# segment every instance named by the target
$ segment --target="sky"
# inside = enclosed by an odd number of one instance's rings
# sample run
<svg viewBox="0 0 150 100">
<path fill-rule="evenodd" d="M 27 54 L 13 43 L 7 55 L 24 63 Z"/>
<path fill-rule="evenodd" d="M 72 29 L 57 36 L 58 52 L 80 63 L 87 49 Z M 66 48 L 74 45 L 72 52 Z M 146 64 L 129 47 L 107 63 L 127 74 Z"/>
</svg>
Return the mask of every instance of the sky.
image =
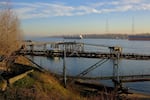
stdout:
<svg viewBox="0 0 150 100">
<path fill-rule="evenodd" d="M 62 35 L 69 34 L 67 35 L 78 34 L 99 34 L 106 33 L 104 34 L 117 33 L 126 33 L 130 34 L 143 33 L 150 33 L 150 0 L 11 0 L 11 4 L 18 17 L 19 18 L 21 23 L 21 27 L 23 31 L 23 34 L 29 36 L 45 36 Z M 4 1 L 6 0 L 0 0 L 0 6 Z"/>
</svg>

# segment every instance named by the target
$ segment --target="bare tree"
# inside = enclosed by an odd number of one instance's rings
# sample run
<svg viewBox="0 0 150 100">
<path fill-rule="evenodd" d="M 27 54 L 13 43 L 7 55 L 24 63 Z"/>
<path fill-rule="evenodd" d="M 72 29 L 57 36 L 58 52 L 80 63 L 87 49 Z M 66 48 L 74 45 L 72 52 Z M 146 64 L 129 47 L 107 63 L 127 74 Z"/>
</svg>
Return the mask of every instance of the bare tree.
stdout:
<svg viewBox="0 0 150 100">
<path fill-rule="evenodd" d="M 13 52 L 17 50 L 18 48 L 19 50 L 20 44 L 20 38 L 21 34 L 20 36 L 21 31 L 20 28 L 20 24 L 19 19 L 18 19 L 16 14 L 13 10 L 8 2 L 3 2 L 3 6 L 1 6 L 0 11 L 0 55 L 4 55 L 5 57 L 9 59 L 9 56 L 11 56 Z"/>
<path fill-rule="evenodd" d="M 19 36 L 20 32 L 20 24 L 18 19 L 16 15 L 13 10 L 8 6 L 10 5 L 5 5 L 5 7 L 1 9 L 0 10 L 0 54 L 6 55 L 10 55 L 13 51 L 17 50 L 19 45 L 18 42 L 19 44 L 20 34 Z"/>
</svg>

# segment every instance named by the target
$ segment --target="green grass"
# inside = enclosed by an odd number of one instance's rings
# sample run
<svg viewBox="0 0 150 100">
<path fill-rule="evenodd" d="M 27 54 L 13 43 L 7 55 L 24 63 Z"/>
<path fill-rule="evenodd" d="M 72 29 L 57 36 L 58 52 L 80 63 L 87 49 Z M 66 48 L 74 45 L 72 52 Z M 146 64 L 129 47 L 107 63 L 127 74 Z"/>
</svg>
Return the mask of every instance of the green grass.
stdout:
<svg viewBox="0 0 150 100">
<path fill-rule="evenodd" d="M 13 84 L 14 87 L 21 88 L 28 88 L 34 85 L 35 81 L 34 79 L 29 76 L 27 76 L 17 81 Z"/>
</svg>

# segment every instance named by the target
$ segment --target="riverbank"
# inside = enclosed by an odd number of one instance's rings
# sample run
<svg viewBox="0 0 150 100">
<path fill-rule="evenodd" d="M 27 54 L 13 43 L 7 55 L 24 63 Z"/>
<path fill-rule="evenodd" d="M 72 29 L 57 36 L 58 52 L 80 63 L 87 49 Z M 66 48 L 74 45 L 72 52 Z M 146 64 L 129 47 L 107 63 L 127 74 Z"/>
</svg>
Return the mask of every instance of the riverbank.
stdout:
<svg viewBox="0 0 150 100">
<path fill-rule="evenodd" d="M 18 73 L 18 71 L 19 69 L 19 72 L 23 72 L 24 74 L 23 70 L 26 70 L 30 69 L 35 70 L 30 73 L 26 75 L 20 79 L 16 81 L 12 84 L 7 84 L 7 88 L 3 91 L 0 92 L 0 96 L 1 100 L 83 100 L 85 99 L 79 96 L 81 95 L 79 95 L 74 92 L 72 92 L 62 86 L 61 85 L 49 72 L 41 72 L 40 70 L 33 66 L 33 64 L 27 59 L 22 56 L 18 58 L 13 66 L 14 70 L 13 73 Z M 13 76 L 13 77 L 20 76 L 21 76 L 22 73 L 21 74 L 17 74 Z M 12 76 L 12 74 L 7 74 L 7 76 L 12 77 Z M 8 80 L 6 79 L 8 78 L 4 77 L 5 80 Z"/>
<path fill-rule="evenodd" d="M 16 73 L 17 72 L 21 72 L 26 69 L 33 69 L 34 71 L 28 74 L 22 78 L 18 80 L 12 84 L 9 84 L 6 90 L 2 92 L 0 92 L 0 96 L 1 100 L 43 100 L 107 100 L 117 100 L 114 98 L 116 98 L 115 94 L 112 92 L 107 93 L 103 91 L 97 91 L 97 90 L 92 88 L 79 85 L 75 84 L 73 84 L 64 88 L 61 82 L 54 75 L 47 71 L 44 72 L 39 69 L 33 66 L 35 65 L 29 61 L 29 60 L 22 56 L 20 56 L 15 62 L 14 66 L 13 67 Z M 128 99 L 133 100 L 141 100 L 146 99 L 146 100 L 150 99 L 150 96 L 148 96 L 141 94 L 134 94 L 136 93 L 129 95 L 124 95 L 125 100 L 128 98 Z"/>
<path fill-rule="evenodd" d="M 150 100 L 150 95 L 146 94 L 136 93 L 132 93 L 134 94 L 128 94 L 128 96 L 127 97 L 131 99 L 134 98 L 137 100 Z"/>
<path fill-rule="evenodd" d="M 103 100 L 118 100 L 119 97 L 119 100 L 150 100 L 150 95 L 142 93 L 139 93 L 131 91 L 125 92 L 125 91 L 122 93 L 118 95 L 114 90 L 113 87 L 110 87 L 105 85 L 98 82 L 98 83 L 94 81 L 90 81 L 78 80 L 74 83 L 76 83 L 77 86 L 78 84 L 79 91 L 83 92 L 82 93 L 82 96 L 86 95 L 86 97 L 92 97 L 94 98 L 90 100 L 95 100 L 95 98 L 101 98 L 100 100 L 102 99 Z M 105 98 L 103 99 L 103 97 L 107 97 Z"/>
</svg>

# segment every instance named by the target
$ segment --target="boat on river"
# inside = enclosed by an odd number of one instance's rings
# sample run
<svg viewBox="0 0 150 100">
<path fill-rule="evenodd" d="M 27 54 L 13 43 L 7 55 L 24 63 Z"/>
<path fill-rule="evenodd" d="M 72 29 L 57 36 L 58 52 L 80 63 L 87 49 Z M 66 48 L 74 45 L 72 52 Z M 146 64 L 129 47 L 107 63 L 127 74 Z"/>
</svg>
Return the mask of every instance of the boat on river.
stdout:
<svg viewBox="0 0 150 100">
<path fill-rule="evenodd" d="M 150 35 L 129 35 L 128 38 L 128 40 L 137 40 L 146 41 L 150 41 Z"/>
</svg>

